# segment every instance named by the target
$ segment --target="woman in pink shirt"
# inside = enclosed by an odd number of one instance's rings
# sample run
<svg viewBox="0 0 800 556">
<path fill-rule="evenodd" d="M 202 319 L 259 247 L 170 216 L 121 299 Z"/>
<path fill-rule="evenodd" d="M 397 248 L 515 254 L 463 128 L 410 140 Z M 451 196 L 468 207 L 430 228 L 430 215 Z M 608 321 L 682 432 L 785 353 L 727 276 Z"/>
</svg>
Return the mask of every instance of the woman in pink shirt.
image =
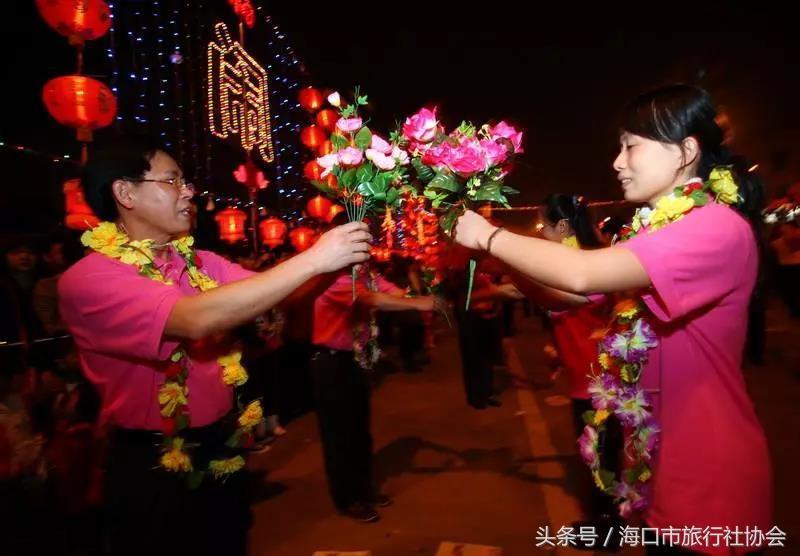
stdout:
<svg viewBox="0 0 800 556">
<path fill-rule="evenodd" d="M 239 385 L 244 374 L 224 333 L 264 313 L 306 282 L 326 273 L 366 260 L 369 235 L 364 224 L 353 223 L 329 231 L 309 250 L 264 273 L 252 273 L 210 252 L 193 250 L 186 236 L 191 229 L 193 188 L 173 158 L 156 145 L 133 141 L 92 154 L 82 180 L 86 198 L 96 215 L 106 221 L 83 237 L 95 251 L 71 267 L 59 281 L 60 311 L 75 340 L 84 372 L 97 388 L 102 402 L 101 419 L 112 430 L 104 496 L 111 554 L 245 554 L 249 517 L 244 460 L 238 452 L 246 438 L 231 435 L 258 421 L 260 410 L 234 414 L 234 385 Z"/>
<path fill-rule="evenodd" d="M 740 367 L 747 325 L 748 308 L 760 260 L 753 225 L 758 216 L 761 197 L 760 184 L 723 145 L 723 133 L 715 121 L 716 112 L 708 93 L 695 87 L 675 84 L 639 97 L 626 110 L 621 129 L 620 152 L 613 164 L 627 201 L 650 205 L 637 213 L 627 241 L 611 248 L 585 251 L 511 233 L 491 225 L 476 213 L 468 212 L 459 219 L 455 239 L 467 247 L 486 250 L 529 277 L 549 287 L 580 294 L 639 291 L 634 299 L 647 307 L 637 329 L 627 331 L 626 341 L 603 348 L 615 357 L 647 356 L 636 388 L 651 403 L 632 403 L 629 426 L 640 426 L 645 418 L 660 430 L 660 445 L 645 444 L 651 471 L 615 481 L 622 512 L 643 508 L 646 525 L 661 530 L 661 547 L 647 546 L 649 554 L 742 554 L 758 551 L 772 525 L 772 474 L 765 437 L 747 393 Z M 611 397 L 605 407 L 617 411 L 619 397 Z"/>
</svg>

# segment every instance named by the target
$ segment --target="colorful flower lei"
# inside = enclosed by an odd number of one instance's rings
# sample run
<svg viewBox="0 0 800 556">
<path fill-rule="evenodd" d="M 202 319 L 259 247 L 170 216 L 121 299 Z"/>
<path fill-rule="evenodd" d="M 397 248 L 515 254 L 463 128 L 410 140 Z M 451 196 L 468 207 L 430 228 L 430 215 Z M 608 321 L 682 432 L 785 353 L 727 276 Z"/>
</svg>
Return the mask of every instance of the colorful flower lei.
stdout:
<svg viewBox="0 0 800 556">
<path fill-rule="evenodd" d="M 200 482 L 205 471 L 195 469 L 185 443 L 179 432 L 189 427 L 188 403 L 189 395 L 187 384 L 189 365 L 187 353 L 180 345 L 171 355 L 164 369 L 165 379 L 158 393 L 164 439 L 163 446 L 164 452 L 160 460 L 161 466 L 168 471 L 191 473 L 193 481 Z M 85 232 L 81 238 L 83 245 L 111 258 L 136 267 L 141 276 L 170 285 L 171 281 L 165 278 L 156 264 L 153 250 L 154 240 L 131 240 L 113 222 L 101 222 L 98 226 Z M 203 262 L 193 248 L 194 240 L 190 235 L 170 242 L 186 263 L 188 279 L 191 286 L 201 291 L 207 291 L 218 287 L 218 283 L 200 270 Z M 259 400 L 252 401 L 245 408 L 237 395 L 237 405 L 241 412 L 237 423 L 238 427 L 225 444 L 231 449 L 246 448 L 253 442 L 252 429 L 264 418 Z M 217 359 L 221 369 L 221 378 L 225 384 L 234 388 L 243 385 L 248 379 L 248 375 L 241 363 L 242 352 L 234 351 Z M 208 471 L 216 478 L 224 478 L 244 467 L 244 459 L 238 455 L 230 458 L 210 461 Z"/>
<path fill-rule="evenodd" d="M 632 512 L 647 509 L 649 502 L 649 482 L 652 476 L 652 465 L 659 442 L 660 429 L 652 413 L 652 399 L 639 382 L 650 353 L 659 344 L 658 337 L 649 323 L 645 305 L 638 297 L 622 299 L 614 308 L 610 324 L 598 347 L 598 364 L 601 372 L 591 376 L 589 388 L 593 409 L 584 414 L 585 428 L 578 442 L 580 454 L 592 472 L 595 484 L 602 490 L 614 497 L 622 517 L 628 517 Z M 654 208 L 641 208 L 636 211 L 631 224 L 620 231 L 619 238 L 627 240 L 641 233 L 651 233 L 681 219 L 694 208 L 713 202 L 730 205 L 740 201 L 740 195 L 729 167 L 716 167 L 711 172 L 708 181 L 694 179 L 675 189 L 672 194 L 659 200 Z M 625 432 L 624 449 L 626 468 L 619 479 L 615 472 L 603 468 L 599 448 L 601 435 L 605 433 L 607 420 L 613 415 L 623 425 Z"/>
<path fill-rule="evenodd" d="M 380 358 L 381 352 L 378 342 L 379 331 L 374 310 L 370 308 L 369 313 L 369 320 L 366 324 L 356 317 L 353 329 L 353 344 L 354 358 L 357 364 L 364 370 L 371 370 L 377 363 Z M 365 277 L 367 288 L 370 291 L 376 291 L 375 276 L 372 270 L 362 265 L 359 270 Z"/>
</svg>

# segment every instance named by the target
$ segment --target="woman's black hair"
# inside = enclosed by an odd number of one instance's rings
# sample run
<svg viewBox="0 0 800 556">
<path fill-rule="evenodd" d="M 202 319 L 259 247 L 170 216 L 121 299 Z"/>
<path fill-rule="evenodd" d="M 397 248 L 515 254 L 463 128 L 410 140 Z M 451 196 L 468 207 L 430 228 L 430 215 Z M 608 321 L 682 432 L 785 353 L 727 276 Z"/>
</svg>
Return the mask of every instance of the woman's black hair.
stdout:
<svg viewBox="0 0 800 556">
<path fill-rule="evenodd" d="M 624 111 L 621 124 L 622 131 L 668 144 L 679 145 L 689 137 L 695 138 L 700 145 L 700 158 L 697 177 L 707 180 L 711 171 L 718 166 L 730 167 L 742 198 L 734 207 L 747 218 L 757 229 L 764 198 L 762 181 L 749 169 L 749 165 L 743 158 L 732 153 L 724 143 L 725 135 L 723 129 L 717 123 L 717 111 L 708 92 L 699 87 L 682 84 L 675 84 L 662 87 L 638 97 Z"/>
<path fill-rule="evenodd" d="M 602 246 L 588 213 L 588 208 L 584 198 L 577 195 L 551 194 L 546 197 L 543 204 L 545 217 L 551 225 L 555 225 L 560 221 L 566 219 L 574 232 L 580 245 L 586 248 L 593 248 Z"/>
</svg>

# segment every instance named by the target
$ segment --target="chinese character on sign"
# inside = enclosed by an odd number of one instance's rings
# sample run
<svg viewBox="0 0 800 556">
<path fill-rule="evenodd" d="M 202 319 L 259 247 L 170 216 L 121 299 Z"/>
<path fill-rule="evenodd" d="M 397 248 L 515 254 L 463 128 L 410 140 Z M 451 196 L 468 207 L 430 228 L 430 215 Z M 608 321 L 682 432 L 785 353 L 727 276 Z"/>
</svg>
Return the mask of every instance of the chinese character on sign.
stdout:
<svg viewBox="0 0 800 556">
<path fill-rule="evenodd" d="M 776 526 L 771 529 L 765 535 L 765 539 L 769 541 L 768 546 L 771 547 L 784 547 L 784 542 L 786 539 L 786 533 L 782 531 Z"/>
<path fill-rule="evenodd" d="M 637 528 L 626 526 L 621 526 L 620 529 L 621 540 L 620 541 L 620 546 L 630 546 L 635 547 L 640 545 L 641 538 L 640 535 L 640 530 Z"/>
<path fill-rule="evenodd" d="M 549 527 L 547 526 L 543 527 L 537 527 L 536 540 L 537 542 L 536 547 L 542 547 L 544 546 L 555 547 L 556 536 L 550 536 Z"/>
<path fill-rule="evenodd" d="M 262 160 L 268 163 L 274 161 L 274 150 L 272 141 L 268 92 L 268 77 L 266 72 L 244 49 L 238 42 L 232 40 L 224 23 L 217 23 L 215 27 L 216 42 L 212 40 L 208 46 L 208 80 L 207 84 L 209 127 L 212 134 L 222 139 L 238 138 L 240 144 L 246 153 L 256 150 Z"/>
<path fill-rule="evenodd" d="M 580 540 L 582 545 L 588 548 L 593 548 L 597 542 L 598 536 L 596 532 L 594 527 L 588 526 L 581 526 L 579 529 L 578 537 Z"/>
<path fill-rule="evenodd" d="M 577 535 L 574 532 L 574 528 L 562 526 L 556 535 L 558 539 L 558 546 L 565 547 L 572 546 L 576 546 Z"/>
</svg>

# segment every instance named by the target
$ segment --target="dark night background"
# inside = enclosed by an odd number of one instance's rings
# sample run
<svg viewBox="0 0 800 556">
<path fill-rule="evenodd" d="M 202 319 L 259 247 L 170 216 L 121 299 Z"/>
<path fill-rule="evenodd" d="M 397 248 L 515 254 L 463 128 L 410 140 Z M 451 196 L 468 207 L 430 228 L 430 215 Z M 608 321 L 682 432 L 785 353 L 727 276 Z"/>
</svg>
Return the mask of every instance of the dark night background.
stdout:
<svg viewBox="0 0 800 556">
<path fill-rule="evenodd" d="M 619 199 L 620 194 L 610 167 L 616 150 L 615 112 L 637 93 L 661 84 L 677 81 L 696 83 L 709 89 L 730 118 L 735 149 L 757 164 L 773 193 L 800 177 L 800 113 L 797 109 L 800 47 L 794 18 L 785 11 L 738 7 L 730 3 L 610 3 L 589 9 L 570 3 L 560 7 L 501 3 L 473 8 L 465 2 L 430 5 L 386 4 L 377 7 L 362 4 L 254 1 L 273 17 L 307 70 L 301 82 L 348 92 L 357 84 L 370 96 L 374 128 L 388 130 L 397 118 L 405 117 L 424 105 L 436 105 L 448 129 L 464 118 L 480 123 L 490 119 L 507 119 L 527 131 L 526 152 L 509 182 L 523 191 L 512 204 L 533 204 L 549 192 L 579 192 L 594 200 Z M 41 86 L 51 77 L 72 72 L 75 58 L 65 39 L 47 27 L 31 2 L 14 2 L 5 32 L 5 100 L 0 139 L 52 153 L 78 155 L 73 132 L 54 123 L 40 101 Z M 60 217 L 62 164 L 3 150 L 3 181 L 0 191 L 0 227 L 4 230 L 18 229 L 41 230 Z M 210 0 L 193 16 L 234 21 L 226 0 Z M 103 39 L 87 44 L 87 50 L 103 51 Z M 248 49 L 257 49 L 257 36 L 246 43 Z M 127 0 L 116 4 L 149 4 Z"/>
</svg>

